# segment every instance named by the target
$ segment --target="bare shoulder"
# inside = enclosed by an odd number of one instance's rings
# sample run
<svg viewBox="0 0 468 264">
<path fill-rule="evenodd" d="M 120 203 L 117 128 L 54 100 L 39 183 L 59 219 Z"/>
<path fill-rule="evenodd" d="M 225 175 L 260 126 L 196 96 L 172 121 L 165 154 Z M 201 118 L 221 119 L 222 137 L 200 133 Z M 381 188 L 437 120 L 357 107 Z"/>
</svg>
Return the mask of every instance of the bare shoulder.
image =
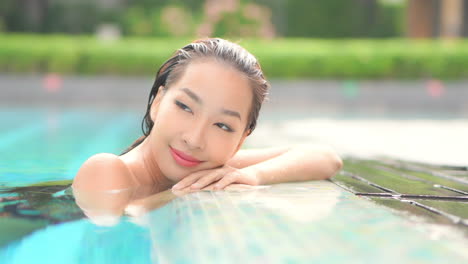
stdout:
<svg viewBox="0 0 468 264">
<path fill-rule="evenodd" d="M 133 183 L 133 179 L 130 171 L 125 163 L 116 155 L 107 153 L 101 153 L 92 156 L 83 163 L 73 181 L 73 187 L 78 188 L 94 190 L 122 189 L 132 187 Z"/>
</svg>

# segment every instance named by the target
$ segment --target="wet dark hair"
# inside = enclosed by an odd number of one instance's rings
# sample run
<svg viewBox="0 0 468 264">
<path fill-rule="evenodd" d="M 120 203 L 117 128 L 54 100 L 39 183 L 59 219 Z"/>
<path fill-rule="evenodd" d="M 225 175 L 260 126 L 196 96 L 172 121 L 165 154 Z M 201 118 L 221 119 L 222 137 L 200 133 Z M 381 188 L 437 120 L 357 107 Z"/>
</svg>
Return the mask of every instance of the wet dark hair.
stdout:
<svg viewBox="0 0 468 264">
<path fill-rule="evenodd" d="M 253 55 L 239 45 L 223 39 L 217 38 L 199 39 L 191 43 L 178 50 L 161 66 L 156 75 L 156 78 L 149 95 L 148 103 L 146 112 L 142 122 L 142 127 L 143 135 L 121 154 L 122 155 L 128 152 L 143 142 L 150 133 L 154 124 L 150 114 L 152 104 L 161 86 L 166 90 L 174 83 L 180 79 L 188 65 L 195 60 L 212 59 L 226 64 L 236 69 L 245 75 L 249 79 L 252 89 L 253 94 L 252 105 L 247 124 L 246 131 L 250 134 L 255 128 L 261 106 L 268 92 L 270 86 L 264 76 L 259 63 Z"/>
</svg>

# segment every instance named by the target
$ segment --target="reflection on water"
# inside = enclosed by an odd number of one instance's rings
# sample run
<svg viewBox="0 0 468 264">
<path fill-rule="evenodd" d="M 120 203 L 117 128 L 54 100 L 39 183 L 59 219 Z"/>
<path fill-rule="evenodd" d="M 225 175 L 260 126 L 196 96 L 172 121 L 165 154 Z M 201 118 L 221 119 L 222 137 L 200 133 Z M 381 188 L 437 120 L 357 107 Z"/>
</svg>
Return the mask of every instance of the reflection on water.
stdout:
<svg viewBox="0 0 468 264">
<path fill-rule="evenodd" d="M 90 221 L 97 225 L 104 226 L 112 226 L 118 224 L 123 215 L 134 217 L 142 216 L 146 213 L 161 207 L 168 203 L 177 197 L 188 193 L 188 191 L 173 192 L 172 190 L 168 190 L 160 192 L 156 192 L 158 186 L 138 186 L 138 187 L 116 190 L 85 190 L 78 188 L 73 188 L 73 193 L 76 203 L 83 211 Z M 139 220 L 132 219 L 135 223 Z"/>
<path fill-rule="evenodd" d="M 229 186 L 223 191 L 215 192 L 209 191 L 178 193 L 171 193 L 171 191 L 166 191 L 132 203 L 127 207 L 126 211 L 131 215 L 145 217 L 144 212 L 148 212 L 155 208 L 159 208 L 162 202 L 166 202 L 173 199 L 177 196 L 186 196 L 180 199 L 195 199 L 203 202 L 207 209 L 222 209 L 221 206 L 233 206 L 237 207 L 248 206 L 253 206 L 258 209 L 263 209 L 272 212 L 280 217 L 284 217 L 286 221 L 309 222 L 315 221 L 327 216 L 333 210 L 334 206 L 337 202 L 341 192 L 335 188 L 326 188 L 327 184 L 319 182 L 303 182 L 299 183 L 294 183 L 280 184 L 272 186 L 251 186 L 240 184 L 233 184 Z"/>
<path fill-rule="evenodd" d="M 461 249 L 463 239 L 445 228 L 439 228 L 437 237 L 429 241 L 430 229 L 425 225 L 415 225 L 385 209 L 347 192 L 327 180 L 314 182 L 292 183 L 253 187 L 242 185 L 232 186 L 225 191 L 203 191 L 187 193 L 174 193 L 170 190 L 143 197 L 135 195 L 138 189 L 94 192 L 64 189 L 67 185 L 49 185 L 30 187 L 26 193 L 38 195 L 26 197 L 18 189 L 16 194 L 21 197 L 19 205 L 32 204 L 42 218 L 53 209 L 61 210 L 48 218 L 54 220 L 36 228 L 34 233 L 10 238 L 0 251 L 0 262 L 6 259 L 12 263 L 29 263 L 33 262 L 62 263 L 65 258 L 68 263 L 98 262 L 105 263 L 128 263 L 138 260 L 138 263 L 207 263 L 221 261 L 225 263 L 237 263 L 247 261 L 261 261 L 269 263 L 283 263 L 288 261 L 304 263 L 327 259 L 332 263 L 341 263 L 347 259 L 357 259 L 371 262 L 382 258 L 401 261 L 425 261 L 430 264 L 448 260 L 456 262 L 468 257 Z M 73 202 L 72 191 L 78 204 L 89 218 L 83 218 L 84 214 L 72 217 L 66 214 L 80 209 Z M 6 219 L 34 222 L 42 219 L 29 219 L 10 214 Z M 73 203 L 53 207 L 54 202 L 65 200 Z M 4 222 L 0 226 L 7 229 L 12 227 L 13 223 Z M 53 247 L 57 254 L 50 254 L 46 248 Z M 62 221 L 57 221 L 57 215 L 62 215 Z M 392 252 L 400 252 L 397 258 Z M 376 249 L 369 253 L 369 248 Z"/>
<path fill-rule="evenodd" d="M 123 214 L 126 207 L 131 201 L 135 199 L 135 194 L 144 192 L 149 188 L 142 187 L 132 188 L 116 190 L 84 190 L 77 188 L 73 188 L 73 193 L 76 204 L 80 207 L 83 212 L 94 224 L 104 226 L 112 226 L 117 224 Z"/>
</svg>

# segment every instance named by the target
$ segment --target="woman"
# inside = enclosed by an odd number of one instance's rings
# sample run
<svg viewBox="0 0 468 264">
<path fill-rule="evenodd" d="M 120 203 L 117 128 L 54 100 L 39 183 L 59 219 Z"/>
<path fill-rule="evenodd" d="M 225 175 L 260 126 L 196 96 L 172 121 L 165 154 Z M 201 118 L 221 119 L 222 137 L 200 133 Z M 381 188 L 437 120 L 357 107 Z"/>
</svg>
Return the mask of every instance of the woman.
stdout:
<svg viewBox="0 0 468 264">
<path fill-rule="evenodd" d="M 91 157 L 83 164 L 74 180 L 73 187 L 94 189 L 121 189 L 138 186 L 154 186 L 158 192 L 169 189 L 178 190 L 223 189 L 230 184 L 237 183 L 252 185 L 262 185 L 282 182 L 326 179 L 334 175 L 342 166 L 341 159 L 329 148 L 310 146 L 239 150 L 247 136 L 253 132 L 260 109 L 269 88 L 268 84 L 255 57 L 238 45 L 225 40 L 215 38 L 195 41 L 179 50 L 159 69 L 149 97 L 146 115 L 143 120 L 143 136 L 139 139 L 120 156 L 109 154 L 98 154 Z"/>
</svg>

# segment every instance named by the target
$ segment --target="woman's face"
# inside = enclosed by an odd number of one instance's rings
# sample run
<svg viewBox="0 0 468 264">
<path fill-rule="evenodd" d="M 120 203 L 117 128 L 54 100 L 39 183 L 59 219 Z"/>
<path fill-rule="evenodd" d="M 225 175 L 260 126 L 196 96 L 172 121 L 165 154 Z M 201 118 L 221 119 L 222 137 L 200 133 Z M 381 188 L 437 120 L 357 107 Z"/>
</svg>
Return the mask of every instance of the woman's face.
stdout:
<svg viewBox="0 0 468 264">
<path fill-rule="evenodd" d="M 149 140 L 154 158 L 163 174 L 171 180 L 178 181 L 193 172 L 201 170 L 210 169 L 223 165 L 237 152 L 247 135 L 246 128 L 253 95 L 247 77 L 234 68 L 213 60 L 191 62 L 186 68 L 179 80 L 172 84 L 165 93 L 159 92 L 152 106 L 151 115 L 154 125 L 149 136 Z"/>
</svg>

